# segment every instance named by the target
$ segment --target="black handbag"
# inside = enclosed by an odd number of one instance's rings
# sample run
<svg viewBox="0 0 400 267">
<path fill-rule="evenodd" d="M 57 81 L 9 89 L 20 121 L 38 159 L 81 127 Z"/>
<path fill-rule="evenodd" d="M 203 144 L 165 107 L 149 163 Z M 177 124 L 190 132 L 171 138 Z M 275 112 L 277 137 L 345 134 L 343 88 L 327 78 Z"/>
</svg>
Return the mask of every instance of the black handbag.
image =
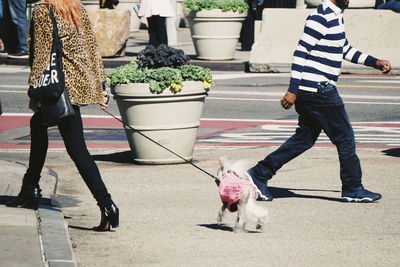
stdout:
<svg viewBox="0 0 400 267">
<path fill-rule="evenodd" d="M 52 126 L 57 125 L 57 124 L 61 119 L 75 115 L 75 112 L 71 103 L 68 95 L 65 89 L 63 93 L 62 93 L 54 104 L 50 103 L 43 103 L 43 101 L 40 105 L 40 110 L 42 117 L 43 124 L 47 126 Z"/>
<path fill-rule="evenodd" d="M 28 96 L 40 102 L 40 110 L 42 115 L 43 123 L 48 126 L 56 125 L 58 121 L 62 118 L 75 115 L 75 113 L 67 92 L 65 89 L 65 78 L 62 66 L 62 45 L 58 33 L 58 29 L 56 20 L 54 16 L 53 10 L 50 6 L 49 12 L 53 25 L 53 40 L 49 65 L 43 72 L 41 76 L 37 81 L 34 86 L 31 86 L 28 91 Z"/>
</svg>

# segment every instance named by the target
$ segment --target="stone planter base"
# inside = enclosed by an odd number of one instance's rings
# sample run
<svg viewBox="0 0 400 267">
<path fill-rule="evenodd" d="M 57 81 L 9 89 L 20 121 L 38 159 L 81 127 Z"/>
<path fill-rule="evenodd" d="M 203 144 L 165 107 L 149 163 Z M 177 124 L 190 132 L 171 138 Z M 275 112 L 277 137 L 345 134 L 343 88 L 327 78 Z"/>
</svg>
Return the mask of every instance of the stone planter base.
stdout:
<svg viewBox="0 0 400 267">
<path fill-rule="evenodd" d="M 162 93 L 158 95 L 150 93 L 149 84 L 137 84 L 119 85 L 112 89 L 116 101 L 123 121 L 127 124 L 181 156 L 189 161 L 193 159 L 193 151 L 196 140 L 201 115 L 204 102 L 207 92 L 204 90 L 202 82 L 185 82 L 181 92 L 174 94 L 167 89 Z M 125 127 L 127 138 L 130 145 L 134 161 L 141 164 L 162 164 L 183 163 L 184 161 L 141 135 L 137 132 Z"/>
<path fill-rule="evenodd" d="M 126 45 L 129 35 L 130 14 L 129 10 L 119 9 L 93 9 L 95 8 L 87 10 L 90 19 L 92 23 L 94 32 L 95 32 L 97 41 L 101 52 L 101 57 L 108 57 L 125 56 L 125 51 Z M 114 26 L 118 24 L 118 27 Z"/>
</svg>

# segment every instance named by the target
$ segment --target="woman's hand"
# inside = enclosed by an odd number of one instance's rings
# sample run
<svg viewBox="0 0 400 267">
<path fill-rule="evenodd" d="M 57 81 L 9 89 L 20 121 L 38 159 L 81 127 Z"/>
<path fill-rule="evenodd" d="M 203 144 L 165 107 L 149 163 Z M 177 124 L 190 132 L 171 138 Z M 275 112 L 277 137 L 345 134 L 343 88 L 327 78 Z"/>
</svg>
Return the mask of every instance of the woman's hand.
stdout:
<svg viewBox="0 0 400 267">
<path fill-rule="evenodd" d="M 107 91 L 104 90 L 102 93 L 103 97 L 103 103 L 100 103 L 101 110 L 102 109 L 104 110 L 108 108 L 108 103 L 110 98 L 107 92 Z"/>
</svg>

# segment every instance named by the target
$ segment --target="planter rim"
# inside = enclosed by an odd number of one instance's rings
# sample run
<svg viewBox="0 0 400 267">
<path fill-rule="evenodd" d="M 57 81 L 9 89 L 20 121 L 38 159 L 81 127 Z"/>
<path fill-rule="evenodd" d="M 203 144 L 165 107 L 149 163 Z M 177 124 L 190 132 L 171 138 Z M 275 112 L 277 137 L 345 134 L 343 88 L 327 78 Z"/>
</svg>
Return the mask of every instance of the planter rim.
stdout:
<svg viewBox="0 0 400 267">
<path fill-rule="evenodd" d="M 183 81 L 183 87 L 180 92 L 174 93 L 167 88 L 160 94 L 150 92 L 150 83 L 137 83 L 121 84 L 111 87 L 111 91 L 116 99 L 139 98 L 166 98 L 164 97 L 173 98 L 178 98 L 181 96 L 186 96 L 201 95 L 203 96 L 208 95 L 208 91 L 205 90 L 203 86 L 203 81 Z"/>
</svg>

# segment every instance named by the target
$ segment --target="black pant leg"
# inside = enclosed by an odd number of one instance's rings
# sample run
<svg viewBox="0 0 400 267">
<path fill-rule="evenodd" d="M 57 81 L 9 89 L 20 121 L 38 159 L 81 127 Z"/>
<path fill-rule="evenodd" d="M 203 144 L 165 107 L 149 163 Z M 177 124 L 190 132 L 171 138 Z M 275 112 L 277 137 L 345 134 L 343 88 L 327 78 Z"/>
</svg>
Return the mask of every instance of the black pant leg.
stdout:
<svg viewBox="0 0 400 267">
<path fill-rule="evenodd" d="M 30 121 L 30 129 L 31 141 L 29 162 L 29 166 L 26 173 L 24 177 L 23 184 L 29 184 L 35 186 L 39 186 L 40 175 L 44 165 L 47 153 L 48 145 L 48 138 L 47 127 L 43 125 L 41 114 L 40 112 L 35 112 Z"/>
<path fill-rule="evenodd" d="M 98 168 L 94 160 L 87 149 L 83 133 L 83 126 L 79 107 L 74 105 L 75 115 L 61 120 L 58 124 L 59 129 L 68 153 L 73 161 L 89 189 L 95 198 L 99 206 L 103 207 L 112 204 L 111 197 L 102 179 Z"/>
<path fill-rule="evenodd" d="M 164 17 L 159 17 L 158 20 L 158 29 L 159 27 L 158 35 L 158 39 L 160 44 L 163 44 L 168 45 L 168 41 L 166 25 L 166 18 Z"/>
<path fill-rule="evenodd" d="M 148 24 L 149 43 L 149 45 L 154 45 L 152 46 L 157 47 L 159 44 L 157 38 L 157 31 L 155 17 L 153 16 L 147 18 Z"/>
</svg>

